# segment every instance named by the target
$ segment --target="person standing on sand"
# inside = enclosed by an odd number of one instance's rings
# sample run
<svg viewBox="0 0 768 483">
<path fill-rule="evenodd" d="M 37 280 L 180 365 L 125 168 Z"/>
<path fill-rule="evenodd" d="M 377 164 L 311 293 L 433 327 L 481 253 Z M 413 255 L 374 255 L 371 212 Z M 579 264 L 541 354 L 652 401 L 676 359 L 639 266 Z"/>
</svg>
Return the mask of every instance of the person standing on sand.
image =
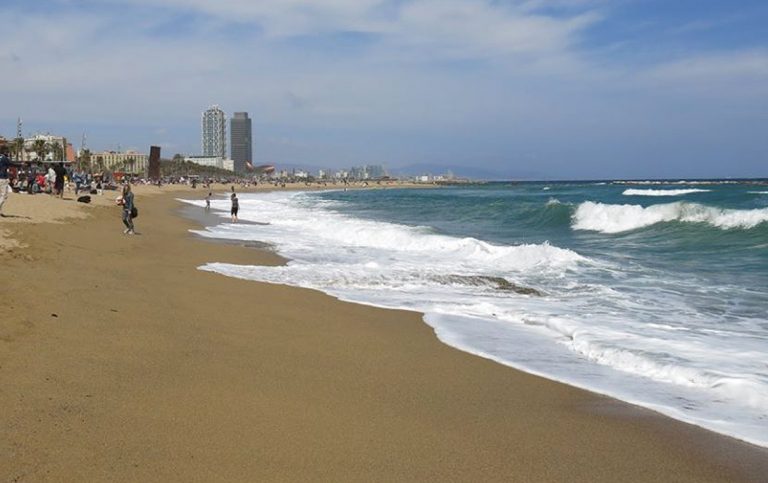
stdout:
<svg viewBox="0 0 768 483">
<path fill-rule="evenodd" d="M 7 198 L 9 187 L 9 177 L 8 170 L 11 164 L 7 155 L 3 153 L 4 154 L 0 154 L 0 216 L 5 216 L 2 213 L 2 208 Z"/>
<path fill-rule="evenodd" d="M 123 233 L 132 235 L 135 234 L 134 230 L 134 226 L 132 218 L 132 211 L 134 207 L 134 195 L 129 184 L 125 184 L 122 191 L 122 198 L 121 202 L 122 206 L 122 220 L 126 228 Z"/>
<path fill-rule="evenodd" d="M 232 204 L 231 211 L 232 222 L 236 224 L 238 220 L 239 202 L 236 193 L 233 192 L 231 196 L 231 200 Z"/>
<path fill-rule="evenodd" d="M 210 202 L 212 194 L 213 193 L 209 192 L 205 199 L 206 207 L 205 205 L 205 210 L 208 211 L 210 210 Z"/>
<path fill-rule="evenodd" d="M 62 161 L 54 167 L 54 171 L 56 175 L 54 186 L 54 193 L 63 199 L 66 173 L 66 169 Z"/>
<path fill-rule="evenodd" d="M 56 173 L 51 165 L 49 166 L 45 177 L 46 191 L 49 194 L 55 194 L 54 187 L 56 180 Z"/>
</svg>

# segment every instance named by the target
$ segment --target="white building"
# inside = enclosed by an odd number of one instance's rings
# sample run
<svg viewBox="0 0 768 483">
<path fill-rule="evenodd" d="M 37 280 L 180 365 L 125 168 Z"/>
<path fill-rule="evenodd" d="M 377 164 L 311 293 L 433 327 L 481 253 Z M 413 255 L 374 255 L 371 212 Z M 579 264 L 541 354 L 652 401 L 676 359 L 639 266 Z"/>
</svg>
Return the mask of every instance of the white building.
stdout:
<svg viewBox="0 0 768 483">
<path fill-rule="evenodd" d="M 224 111 L 220 109 L 218 105 L 214 105 L 202 113 L 201 127 L 202 149 L 202 155 L 208 157 L 215 157 L 226 158 L 227 153 L 226 134 L 226 117 Z"/>
<path fill-rule="evenodd" d="M 47 160 L 61 160 L 66 157 L 66 152 L 67 142 L 66 137 L 47 134 L 35 134 L 35 135 L 24 139 L 24 149 L 25 153 L 21 153 L 24 160 L 42 160 L 43 158 Z M 35 151 L 36 147 L 40 142 L 44 145 L 43 150 L 47 153 L 39 153 Z M 54 145 L 63 151 L 58 156 L 54 154 Z"/>
<path fill-rule="evenodd" d="M 188 156 L 183 159 L 187 162 L 191 162 L 203 166 L 213 167 L 230 171 L 234 171 L 234 161 L 220 156 Z"/>
<path fill-rule="evenodd" d="M 119 171 L 134 174 L 141 174 L 146 173 L 148 165 L 148 155 L 130 150 L 123 152 L 106 151 L 102 152 L 91 153 L 90 157 L 92 165 L 97 169 L 103 168 L 112 171 Z"/>
</svg>

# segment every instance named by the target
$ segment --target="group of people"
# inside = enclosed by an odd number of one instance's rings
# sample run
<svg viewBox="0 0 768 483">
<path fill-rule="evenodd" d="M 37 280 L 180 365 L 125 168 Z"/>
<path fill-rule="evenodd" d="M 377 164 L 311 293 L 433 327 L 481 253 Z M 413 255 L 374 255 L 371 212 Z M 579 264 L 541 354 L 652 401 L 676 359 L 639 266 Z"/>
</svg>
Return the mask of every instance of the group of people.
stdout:
<svg viewBox="0 0 768 483">
<path fill-rule="evenodd" d="M 232 191 L 230 196 L 231 206 L 230 215 L 231 213 L 231 221 L 236 224 L 238 220 L 239 204 L 239 200 L 236 195 L 234 186 L 231 187 Z M 205 210 L 209 212 L 211 205 L 212 192 L 209 192 L 205 198 Z"/>
<path fill-rule="evenodd" d="M 134 195 L 129 182 L 123 185 L 121 196 L 116 200 L 122 209 L 122 221 L 125 227 L 124 234 L 131 235 L 136 234 L 135 230 L 134 219 L 138 214 L 134 199 Z M 52 194 L 63 198 L 65 179 L 69 176 L 62 162 L 50 167 L 44 177 L 44 186 L 49 186 Z M 12 187 L 10 177 L 10 168 L 16 166 L 5 153 L 0 153 L 0 216 L 3 216 L 2 208 Z M 233 224 L 238 222 L 239 202 L 233 185 L 230 197 L 231 205 L 230 213 Z M 209 211 L 212 192 L 209 192 L 205 199 L 207 209 Z M 79 192 L 82 180 L 76 178 L 77 188 Z M 27 191 L 32 193 L 31 184 Z M 37 180 L 30 182 L 36 184 Z"/>
<path fill-rule="evenodd" d="M 10 173 L 6 168 L 6 175 L 10 186 L 14 191 L 21 192 L 27 192 L 28 194 L 47 193 L 56 196 L 63 197 L 65 186 L 70 179 L 69 173 L 62 162 L 51 164 L 47 166 L 35 166 L 29 163 L 19 164 L 6 161 L 8 167 L 13 166 L 17 168 L 15 178 L 11 179 Z"/>
</svg>

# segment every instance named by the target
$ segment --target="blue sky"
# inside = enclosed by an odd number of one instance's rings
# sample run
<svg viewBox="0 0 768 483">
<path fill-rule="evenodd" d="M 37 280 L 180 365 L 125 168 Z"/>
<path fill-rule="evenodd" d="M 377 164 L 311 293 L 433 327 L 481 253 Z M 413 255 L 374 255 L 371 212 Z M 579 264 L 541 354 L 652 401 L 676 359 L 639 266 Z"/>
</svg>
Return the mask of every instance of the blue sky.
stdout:
<svg viewBox="0 0 768 483">
<path fill-rule="evenodd" d="M 25 132 L 57 132 L 79 143 L 84 130 L 91 149 L 146 149 L 151 144 L 162 145 L 164 155 L 199 152 L 199 113 L 217 103 L 229 114 L 247 110 L 254 120 L 254 162 L 327 167 L 380 163 L 393 168 L 417 163 L 481 167 L 513 177 L 556 178 L 687 177 L 768 177 L 768 2 L 755 0 L 517 0 L 98 0 L 5 0 L 0 6 L 4 29 L 0 50 L 0 135 L 14 136 L 17 115 L 23 117 Z"/>
</svg>

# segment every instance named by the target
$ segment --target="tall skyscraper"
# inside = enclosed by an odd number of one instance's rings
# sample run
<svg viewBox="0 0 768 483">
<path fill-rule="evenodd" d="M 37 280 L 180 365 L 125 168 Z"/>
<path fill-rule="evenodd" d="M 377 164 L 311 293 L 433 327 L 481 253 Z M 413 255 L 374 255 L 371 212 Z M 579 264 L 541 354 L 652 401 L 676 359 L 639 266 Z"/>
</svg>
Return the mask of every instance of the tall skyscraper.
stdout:
<svg viewBox="0 0 768 483">
<path fill-rule="evenodd" d="M 219 156 L 226 158 L 227 149 L 226 142 L 226 122 L 225 113 L 220 109 L 218 105 L 214 105 L 202 113 L 202 155 L 207 156 Z"/>
<path fill-rule="evenodd" d="M 247 112 L 235 112 L 231 120 L 230 132 L 231 134 L 231 157 L 234 161 L 235 171 L 241 173 L 246 171 L 246 162 L 252 162 L 252 124 Z"/>
</svg>

